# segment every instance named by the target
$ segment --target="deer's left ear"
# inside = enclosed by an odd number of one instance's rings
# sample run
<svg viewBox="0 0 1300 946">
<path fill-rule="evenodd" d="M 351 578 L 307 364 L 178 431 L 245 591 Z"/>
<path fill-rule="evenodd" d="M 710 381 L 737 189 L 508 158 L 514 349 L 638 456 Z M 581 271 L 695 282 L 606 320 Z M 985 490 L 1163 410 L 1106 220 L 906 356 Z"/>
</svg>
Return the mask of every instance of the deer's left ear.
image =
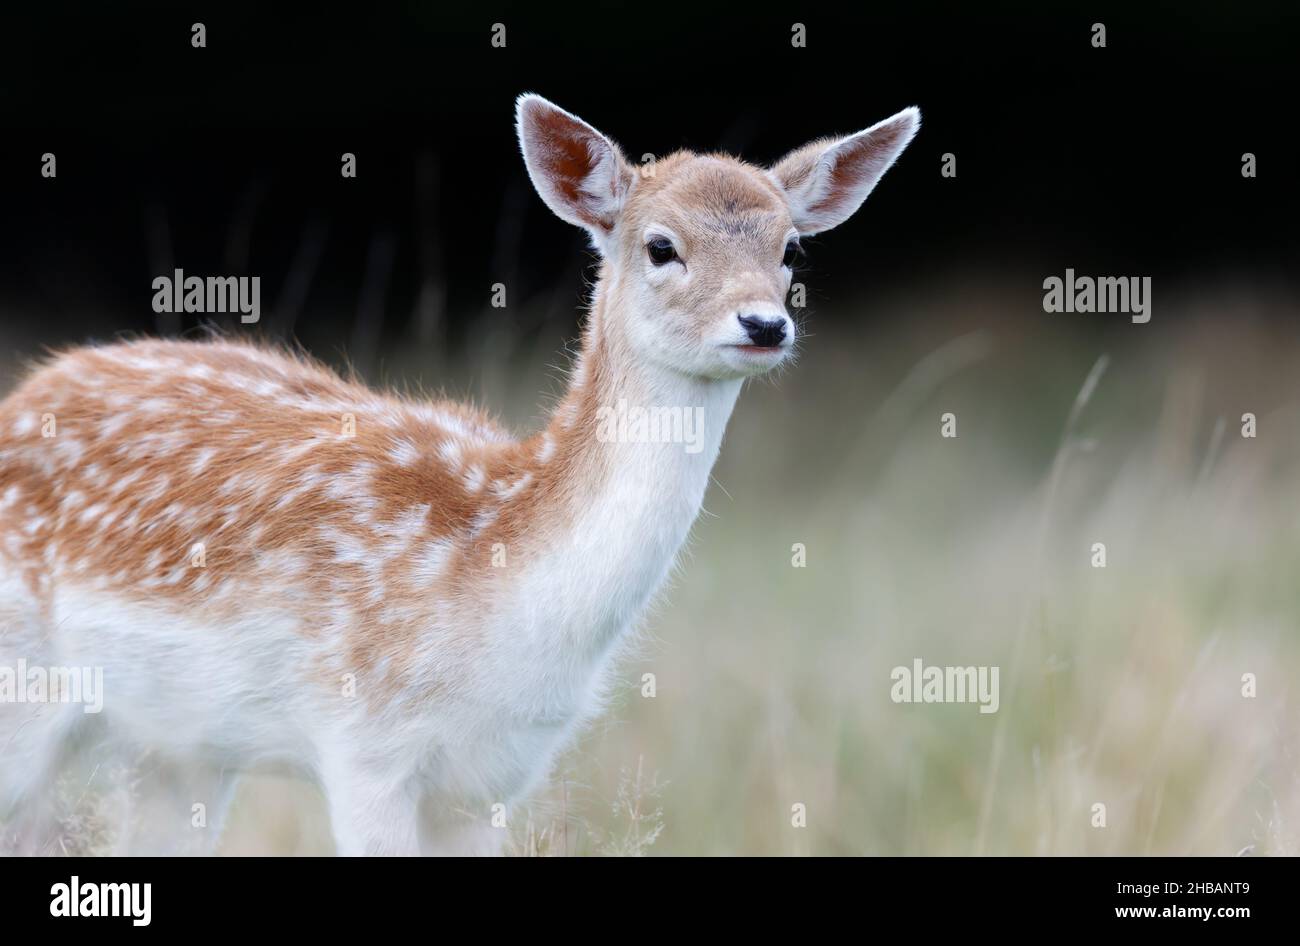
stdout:
<svg viewBox="0 0 1300 946">
<path fill-rule="evenodd" d="M 831 229 L 848 219 L 861 205 L 879 180 L 910 142 L 920 126 L 920 111 L 912 106 L 854 135 L 815 141 L 790 153 L 768 171 L 786 193 L 795 228 L 802 234 L 813 234 Z"/>
<path fill-rule="evenodd" d="M 606 239 L 614 228 L 634 179 L 633 172 L 614 143 L 581 119 L 537 95 L 525 93 L 516 102 L 517 131 L 527 170 L 536 190 L 551 210 L 561 218 L 588 230 L 597 249 L 604 251 Z"/>
</svg>

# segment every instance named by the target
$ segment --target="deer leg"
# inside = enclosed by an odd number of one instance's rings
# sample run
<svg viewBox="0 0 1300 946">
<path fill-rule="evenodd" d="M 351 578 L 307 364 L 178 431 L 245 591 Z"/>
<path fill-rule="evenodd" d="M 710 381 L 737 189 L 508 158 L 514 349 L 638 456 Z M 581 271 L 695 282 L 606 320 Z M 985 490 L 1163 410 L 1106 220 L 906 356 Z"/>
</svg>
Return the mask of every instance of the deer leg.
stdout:
<svg viewBox="0 0 1300 946">
<path fill-rule="evenodd" d="M 405 777 L 362 765 L 335 760 L 323 766 L 321 776 L 328 803 L 337 852 L 340 856 L 419 856 L 419 837 L 418 799 L 414 796 Z"/>
</svg>

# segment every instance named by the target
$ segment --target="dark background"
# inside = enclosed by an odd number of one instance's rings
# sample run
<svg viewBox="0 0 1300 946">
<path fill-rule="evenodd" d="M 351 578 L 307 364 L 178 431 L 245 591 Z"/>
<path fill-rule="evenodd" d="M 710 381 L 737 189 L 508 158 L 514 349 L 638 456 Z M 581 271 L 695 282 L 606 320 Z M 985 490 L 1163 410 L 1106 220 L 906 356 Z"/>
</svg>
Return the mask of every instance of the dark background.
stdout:
<svg viewBox="0 0 1300 946">
<path fill-rule="evenodd" d="M 455 343 L 487 306 L 491 284 L 505 282 L 519 310 L 575 321 L 583 297 L 579 269 L 592 264 L 581 233 L 553 218 L 530 188 L 513 136 L 513 99 L 527 89 L 546 95 L 616 139 L 632 157 L 684 147 L 728 150 L 765 164 L 814 136 L 860 129 L 914 103 L 923 109 L 923 131 L 857 219 L 812 246 L 809 281 L 819 299 L 848 282 L 903 289 L 965 271 L 1006 272 L 1033 285 L 1070 265 L 1081 273 L 1210 278 L 1242 271 L 1293 296 L 1296 264 L 1295 4 L 729 4 L 724 12 L 698 4 L 367 4 L 276 9 L 182 2 L 157 6 L 7 7 L 0 50 L 0 110 L 7 128 L 0 163 L 0 304 L 12 313 L 39 313 L 42 341 L 72 341 L 127 330 L 185 330 L 193 321 L 154 321 L 149 281 L 178 265 L 193 274 L 261 275 L 263 330 L 321 346 L 379 342 Z M 57 153 L 58 179 L 40 178 L 40 154 Z M 341 179 L 339 155 L 358 155 L 359 178 Z M 207 24 L 208 49 L 190 47 L 192 22 Z M 1241 178 L 1241 154 L 1257 154 L 1258 179 Z M 1091 48 L 1091 23 L 1106 23 L 1108 48 Z M 957 154 L 957 179 L 940 177 L 941 154 Z M 808 48 L 790 47 L 793 22 L 807 25 Z M 508 46 L 490 47 L 492 23 L 506 23 Z"/>
</svg>

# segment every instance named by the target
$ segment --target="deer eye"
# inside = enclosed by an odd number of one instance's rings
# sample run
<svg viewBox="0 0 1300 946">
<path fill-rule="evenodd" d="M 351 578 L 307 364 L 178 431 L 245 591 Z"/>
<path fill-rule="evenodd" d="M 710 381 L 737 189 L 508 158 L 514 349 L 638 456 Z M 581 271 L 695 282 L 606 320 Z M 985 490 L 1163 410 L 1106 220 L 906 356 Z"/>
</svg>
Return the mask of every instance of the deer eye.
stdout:
<svg viewBox="0 0 1300 946">
<path fill-rule="evenodd" d="M 798 240 L 790 240 L 786 245 L 782 261 L 782 265 L 786 267 L 791 268 L 804 257 L 804 253 Z"/>
<path fill-rule="evenodd" d="M 672 243 L 667 238 L 657 237 L 648 242 L 646 248 L 652 263 L 657 266 L 662 266 L 678 258 Z"/>
</svg>

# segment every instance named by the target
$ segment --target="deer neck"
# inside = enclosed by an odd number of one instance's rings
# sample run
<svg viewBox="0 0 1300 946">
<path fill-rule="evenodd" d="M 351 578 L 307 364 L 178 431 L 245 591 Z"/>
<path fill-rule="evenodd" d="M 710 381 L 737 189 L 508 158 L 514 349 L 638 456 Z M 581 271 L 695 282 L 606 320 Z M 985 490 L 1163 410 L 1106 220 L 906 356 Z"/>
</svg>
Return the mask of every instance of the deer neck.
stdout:
<svg viewBox="0 0 1300 946">
<path fill-rule="evenodd" d="M 742 384 L 739 380 L 714 380 L 690 376 L 636 357 L 619 328 L 637 314 L 617 309 L 622 304 L 617 279 L 606 270 L 598 283 L 582 347 L 569 387 L 542 436 L 555 445 L 555 462 L 548 464 L 549 492 L 556 497 L 550 525 L 548 580 L 559 583 L 571 615 L 559 628 L 574 639 L 566 642 L 599 654 L 625 629 L 632 624 L 665 579 L 699 512 L 728 420 Z"/>
</svg>

